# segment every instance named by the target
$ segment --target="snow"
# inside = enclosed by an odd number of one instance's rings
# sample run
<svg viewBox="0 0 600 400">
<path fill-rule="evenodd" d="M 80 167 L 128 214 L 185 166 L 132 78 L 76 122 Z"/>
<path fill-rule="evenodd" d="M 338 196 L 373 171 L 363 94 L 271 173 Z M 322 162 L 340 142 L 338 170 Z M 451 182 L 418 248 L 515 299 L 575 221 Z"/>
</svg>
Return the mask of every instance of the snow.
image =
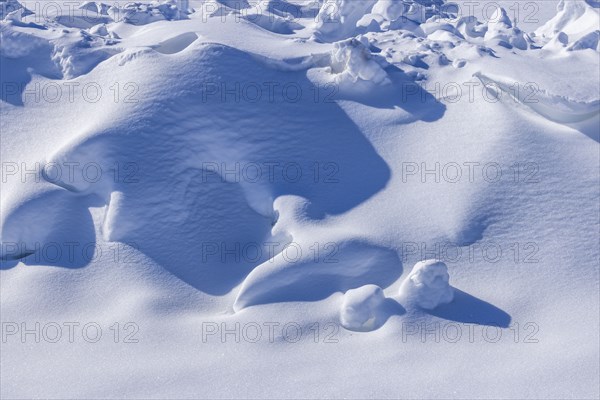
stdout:
<svg viewBox="0 0 600 400">
<path fill-rule="evenodd" d="M 399 295 L 404 302 L 413 303 L 422 308 L 431 310 L 441 305 L 449 303 L 453 300 L 454 296 L 453 290 L 449 283 L 449 277 L 447 265 L 439 260 L 427 260 L 416 263 L 411 272 L 403 282 L 400 288 Z"/>
<path fill-rule="evenodd" d="M 366 285 L 358 288 L 349 290 L 345 293 L 340 313 L 341 324 L 347 329 L 355 331 L 370 331 L 380 324 L 379 308 L 383 306 L 385 299 L 382 289 L 375 285 Z"/>
<path fill-rule="evenodd" d="M 589 49 L 599 51 L 600 30 L 596 30 L 587 34 L 583 36 L 572 44 L 572 45 L 568 47 L 568 50 L 574 51 L 577 50 Z"/>
<path fill-rule="evenodd" d="M 486 6 L 460 0 L 457 8 L 440 0 L 213 0 L 61 3 L 12 1 L 1 2 L 0 188 L 0 398 L 599 398 L 599 331 L 600 111 L 599 2 L 586 0 L 519 2 L 500 0 Z"/>
<path fill-rule="evenodd" d="M 327 41 L 333 41 L 350 37 L 355 35 L 358 21 L 372 8 L 376 0 L 355 1 L 347 0 L 326 0 L 323 3 L 316 17 L 315 30 L 315 35 L 317 39 Z"/>
<path fill-rule="evenodd" d="M 521 50 L 526 50 L 528 47 L 530 39 L 521 31 L 517 28 L 514 28 L 505 10 L 501 8 L 497 9 L 498 16 L 493 18 L 488 24 L 488 29 L 483 39 L 488 43 L 494 41 L 498 41 L 498 44 L 509 48 L 515 47 Z"/>
<path fill-rule="evenodd" d="M 358 39 L 349 39 L 335 43 L 331 58 L 331 72 L 336 75 L 336 80 L 341 83 L 346 82 L 351 83 L 355 83 L 360 80 L 370 82 L 376 85 L 390 83 L 385 70 L 373 58 L 373 56 L 368 48 L 369 44 L 365 36 Z"/>
<path fill-rule="evenodd" d="M 567 35 L 571 41 L 575 41 L 579 39 L 583 36 L 589 34 L 594 30 L 598 30 L 598 15 L 596 2 L 592 0 L 588 1 L 566 1 L 562 0 L 557 6 L 557 14 L 534 32 L 536 36 L 547 40 L 552 38 L 561 32 Z"/>
<path fill-rule="evenodd" d="M 161 2 L 156 1 L 149 4 L 140 2 L 127 3 L 122 9 L 117 6 L 109 7 L 106 12 L 115 22 L 123 22 L 138 25 L 143 25 L 162 20 L 174 20 L 185 19 L 189 10 L 187 2 L 180 2 L 173 0 L 168 0 Z"/>
<path fill-rule="evenodd" d="M 22 5 L 19 1 L 15 0 L 9 0 L 3 1 L 0 5 L 0 19 L 5 19 L 6 21 L 13 20 L 20 22 L 22 17 L 33 14 L 32 12 Z"/>
</svg>

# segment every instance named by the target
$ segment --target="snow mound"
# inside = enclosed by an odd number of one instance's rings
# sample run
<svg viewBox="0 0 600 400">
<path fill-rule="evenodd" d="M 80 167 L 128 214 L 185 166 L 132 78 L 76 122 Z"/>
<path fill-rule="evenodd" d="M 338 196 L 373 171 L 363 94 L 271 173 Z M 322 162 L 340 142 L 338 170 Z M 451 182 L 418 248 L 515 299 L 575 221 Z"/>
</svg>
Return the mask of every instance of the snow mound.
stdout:
<svg viewBox="0 0 600 400">
<path fill-rule="evenodd" d="M 411 272 L 401 286 L 399 292 L 400 298 L 408 304 L 412 303 L 424 309 L 432 310 L 440 305 L 450 303 L 454 297 L 454 293 L 452 288 L 449 284 L 449 276 L 446 264 L 437 260 L 426 260 L 416 263 Z"/>
<path fill-rule="evenodd" d="M 534 32 L 534 36 L 546 48 L 554 47 L 554 42 L 550 41 L 562 33 L 563 42 L 566 38 L 569 43 L 573 43 L 573 50 L 577 50 L 583 48 L 595 48 L 594 43 L 600 23 L 600 14 L 593 2 L 580 0 L 568 1 L 561 0 L 557 7 L 557 14 L 550 20 Z M 577 45 L 574 43 L 579 41 L 584 38 L 586 38 Z"/>
<path fill-rule="evenodd" d="M 496 13 L 496 17 L 491 19 L 488 23 L 487 32 L 485 33 L 484 40 L 488 43 L 505 47 L 510 49 L 514 47 L 521 50 L 528 50 L 530 41 L 529 36 L 514 26 L 507 14 L 505 9 L 498 7 Z"/>
<path fill-rule="evenodd" d="M 360 81 L 368 81 L 377 84 L 385 84 L 390 82 L 387 74 L 368 48 L 369 44 L 367 38 L 363 37 L 348 39 L 334 44 L 334 49 L 331 56 L 331 72 L 336 75 L 336 80 L 340 83 L 348 82 L 353 83 Z"/>
<path fill-rule="evenodd" d="M 382 289 L 378 286 L 369 284 L 355 289 L 348 290 L 344 295 L 340 313 L 340 323 L 347 329 L 355 331 L 372 331 L 381 325 L 381 314 L 380 310 L 384 303 L 385 299 Z"/>
</svg>

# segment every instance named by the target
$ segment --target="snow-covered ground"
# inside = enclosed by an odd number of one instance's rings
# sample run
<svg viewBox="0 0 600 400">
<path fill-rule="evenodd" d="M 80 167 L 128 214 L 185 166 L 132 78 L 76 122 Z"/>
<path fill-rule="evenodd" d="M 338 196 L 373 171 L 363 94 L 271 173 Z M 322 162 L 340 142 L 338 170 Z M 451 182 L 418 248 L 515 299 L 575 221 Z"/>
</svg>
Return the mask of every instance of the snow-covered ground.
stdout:
<svg viewBox="0 0 600 400">
<path fill-rule="evenodd" d="M 600 398 L 600 3 L 596 0 L 539 1 L 345 0 L 181 0 L 132 2 L 0 1 L 1 132 L 0 249 L 0 398 L 173 398 L 550 398 Z"/>
</svg>

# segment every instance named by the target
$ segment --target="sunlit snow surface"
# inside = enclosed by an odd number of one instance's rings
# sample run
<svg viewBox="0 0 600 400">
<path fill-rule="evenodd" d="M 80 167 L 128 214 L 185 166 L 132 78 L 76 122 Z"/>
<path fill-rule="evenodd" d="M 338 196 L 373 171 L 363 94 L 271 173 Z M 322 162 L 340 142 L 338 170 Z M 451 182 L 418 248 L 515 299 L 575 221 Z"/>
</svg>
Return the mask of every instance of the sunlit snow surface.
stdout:
<svg viewBox="0 0 600 400">
<path fill-rule="evenodd" d="M 598 398 L 600 394 L 599 305 L 600 177 L 600 3 L 595 0 L 451 3 L 438 0 L 235 0 L 61 3 L 0 1 L 1 132 L 0 251 L 0 398 Z"/>
</svg>

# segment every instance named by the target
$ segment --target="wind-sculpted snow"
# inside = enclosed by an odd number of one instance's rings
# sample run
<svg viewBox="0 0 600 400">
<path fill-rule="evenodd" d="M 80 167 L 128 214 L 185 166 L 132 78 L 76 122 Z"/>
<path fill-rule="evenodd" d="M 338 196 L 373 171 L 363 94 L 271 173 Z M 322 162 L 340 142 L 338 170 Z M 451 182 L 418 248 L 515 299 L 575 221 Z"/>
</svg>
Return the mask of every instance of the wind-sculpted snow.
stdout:
<svg viewBox="0 0 600 400">
<path fill-rule="evenodd" d="M 401 275 L 401 263 L 396 253 L 388 249 L 372 245 L 360 240 L 330 238 L 322 243 L 324 256 L 316 257 L 309 249 L 313 244 L 309 241 L 299 240 L 293 237 L 293 241 L 272 259 L 265 262 L 252 271 L 244 282 L 234 304 L 234 310 L 238 311 L 250 306 L 276 302 L 303 301 L 312 301 L 324 299 L 336 292 L 345 291 L 369 283 L 387 287 Z"/>
<path fill-rule="evenodd" d="M 456 58 L 457 48 L 471 51 L 476 58 L 463 51 L 461 55 L 473 60 L 494 54 L 481 45 L 527 50 L 532 40 L 515 27 L 502 9 L 497 20 L 483 24 L 470 17 L 444 22 L 437 2 L 375 1 L 358 3 L 338 0 L 324 2 L 319 12 L 320 22 L 314 27 L 316 40 L 350 37 L 326 46 L 321 54 L 310 53 L 295 63 L 254 55 L 259 62 L 232 48 L 202 45 L 196 32 L 182 32 L 149 47 L 122 50 L 128 38 L 121 38 L 118 26 L 110 22 L 38 36 L 35 29 L 27 29 L 3 23 L 4 38 L 1 56 L 9 63 L 9 74 L 25 74 L 26 64 L 49 67 L 39 71 L 52 78 L 71 78 L 89 73 L 105 60 L 111 61 L 102 69 L 121 68 L 134 69 L 146 60 L 157 59 L 156 53 L 180 58 L 163 60 L 164 66 L 185 59 L 188 65 L 177 72 L 185 78 L 185 89 L 171 91 L 158 102 L 142 102 L 147 117 L 127 122 L 129 135 L 120 136 L 118 124 L 101 133 L 81 137 L 57 151 L 48 161 L 49 165 L 75 159 L 83 165 L 89 158 L 100 158 L 102 168 L 108 171 L 115 162 L 133 159 L 140 165 L 153 162 L 154 154 L 167 152 L 173 159 L 185 160 L 183 169 L 189 176 L 181 183 L 184 187 L 194 175 L 215 166 L 194 160 L 223 160 L 231 165 L 251 161 L 266 162 L 277 154 L 292 155 L 304 171 L 317 160 L 327 158 L 340 172 L 343 184 L 316 187 L 303 178 L 298 182 L 267 182 L 264 177 L 256 182 L 229 182 L 226 175 L 214 170 L 228 188 L 235 186 L 256 218 L 273 218 L 272 201 L 281 195 L 299 195 L 308 199 L 310 219 L 345 212 L 384 188 L 390 170 L 375 153 L 369 154 L 369 144 L 335 104 L 317 104 L 304 98 L 300 103 L 276 102 L 277 113 L 264 113 L 263 106 L 273 106 L 265 97 L 256 103 L 223 102 L 219 87 L 228 82 L 245 85 L 260 81 L 264 76 L 297 83 L 302 93 L 314 91 L 314 83 L 305 77 L 304 70 L 328 67 L 328 72 L 344 93 L 353 85 L 366 84 L 363 95 L 382 86 L 394 91 L 393 77 L 404 69 L 409 73 L 405 79 L 423 80 L 431 66 L 464 68 L 468 59 Z M 124 240 L 135 233 L 126 209 L 147 210 L 146 199 L 163 197 L 150 187 L 160 187 L 175 171 L 167 167 L 147 178 L 156 183 L 135 190 L 110 183 L 50 179 L 42 172 L 47 181 L 72 193 L 95 194 L 106 204 L 107 210 L 103 225 L 107 240 Z M 189 5 L 182 3 L 131 4 L 117 19 L 117 10 L 103 3 L 87 2 L 80 8 L 117 21 L 154 25 L 159 20 L 176 20 L 185 17 L 178 10 L 188 11 Z M 597 115 L 597 102 L 577 103 L 547 94 L 542 101 L 528 105 L 541 114 L 560 123 L 576 122 Z M 236 304 L 250 304 L 286 296 L 256 292 L 260 279 L 250 276 Z M 302 261 L 303 268 L 280 261 L 276 265 L 257 267 L 257 271 L 268 268 L 284 276 L 298 274 L 298 285 L 306 285 L 302 277 L 311 267 L 309 261 Z M 590 6 L 561 6 L 553 27 L 568 26 L 566 19 L 596 13 Z M 350 258 L 359 258 L 360 251 L 387 254 L 384 249 L 378 250 L 350 237 L 340 243 Z M 289 22 L 280 3 L 265 1 L 257 5 L 244 7 L 251 10 L 262 10 Z M 358 31 L 369 31 L 373 25 L 358 23 L 367 15 L 375 15 L 380 30 L 391 30 L 352 37 Z M 259 132 L 246 122 L 224 124 L 227 115 L 245 115 L 246 120 L 261 119 Z M 214 5 L 230 14 L 241 13 L 240 5 L 221 1 Z M 353 262 L 364 277 L 359 283 L 370 283 L 369 263 Z M 149 127 L 169 127 L 161 140 L 150 139 Z M 166 217 L 177 220 L 189 213 L 185 205 L 174 209 Z M 141 157 L 125 150 L 136 142 L 147 143 Z M 596 32 L 581 37 L 579 47 L 593 47 Z M 186 143 L 185 152 L 170 143 L 170 136 Z M 338 282 L 318 295 L 348 288 Z M 9 75 L 4 79 L 27 83 L 27 76 Z M 268 239 L 267 229 L 263 227 L 254 239 Z M 301 115 L 311 115 L 313 123 L 299 123 Z M 263 23 L 247 14 L 247 22 L 265 27 Z M 147 81 L 146 86 L 161 91 L 159 83 Z M 219 142 L 212 137 L 215 126 L 220 127 Z M 14 104 L 20 104 L 21 99 L 13 96 L 5 99 Z M 478 74 L 483 83 L 492 82 L 485 74 Z M 182 271 L 180 275 L 196 283 L 195 278 Z M 303 291 L 296 290 L 294 296 L 301 300 Z M 175 251 L 182 255 L 194 251 L 188 249 Z M 494 81 L 503 90 L 508 90 L 502 82 Z M 278 28 L 267 26 L 268 31 L 278 32 Z M 331 149 L 342 150 L 332 157 Z M 312 147 L 298 145 L 306 140 Z M 323 269 L 324 276 L 336 275 Z M 311 8 L 297 8 L 308 14 Z M 240 80 L 239 70 L 244 70 L 244 78 Z M 141 19 L 133 21 L 132 12 Z M 192 135 L 188 133 L 188 127 L 194 127 Z M 409 17 L 419 14 L 427 18 Z M 392 29 L 399 29 L 399 37 Z"/>
<path fill-rule="evenodd" d="M 267 75 L 279 82 L 295 82 L 303 93 L 311 93 L 313 85 L 302 73 L 277 72 L 246 54 L 228 47 L 202 44 L 195 40 L 179 53 L 173 53 L 174 41 L 163 43 L 158 52 L 139 54 L 136 59 L 120 66 L 120 60 L 112 59 L 101 69 L 133 68 L 152 59 L 177 56 L 194 61 L 181 70 L 172 68 L 180 59 L 164 59 L 159 75 L 188 77 L 158 102 L 154 100 L 135 105 L 147 110 L 133 119 L 126 118 L 127 134 L 123 134 L 122 125 L 108 121 L 110 128 L 102 132 L 92 132 L 67 144 L 47 160 L 49 166 L 75 162 L 75 180 L 64 174 L 59 178 L 51 177 L 51 171 L 45 175 L 48 182 L 66 189 L 64 196 L 93 194 L 101 198 L 107 208 L 104 225 L 108 240 L 135 241 L 143 252 L 155 257 L 169 269 L 192 285 L 208 291 L 223 291 L 190 268 L 202 257 L 202 243 L 230 241 L 237 243 L 264 242 L 269 240 L 268 231 L 273 221 L 273 199 L 286 194 L 301 195 L 311 200 L 310 217 L 317 218 L 346 211 L 383 188 L 389 177 L 389 169 L 357 129 L 335 103 L 315 103 L 311 95 L 300 102 L 272 102 L 267 96 L 254 103 L 223 102 L 220 94 L 206 94 L 226 81 L 249 85 Z M 296 175 L 288 179 L 283 174 L 274 180 L 266 169 L 257 180 L 230 179 L 226 171 L 240 165 L 264 168 L 269 164 L 278 165 L 277 173 L 282 174 L 284 166 L 288 171 L 291 160 Z M 113 166 L 128 163 L 144 172 L 145 186 L 111 181 Z M 164 252 L 164 234 L 166 221 L 185 221 L 193 230 L 184 235 L 193 237 L 198 246 L 187 246 L 180 234 L 172 234 L 171 250 Z M 222 215 L 197 209 L 195 205 L 214 203 L 211 197 L 239 211 Z M 98 160 L 99 168 L 105 172 L 104 179 L 92 183 L 82 178 L 89 160 Z M 241 275 L 229 281 L 214 268 L 212 273 L 228 285 L 236 284 Z M 149 81 L 144 84 L 147 90 L 162 91 L 162 83 Z M 243 261 L 235 273 L 242 273 L 255 264 Z M 323 175 L 315 184 L 315 175 L 309 175 L 317 165 Z M 189 196 L 190 203 L 176 201 L 172 196 Z M 171 204 L 155 215 L 156 204 Z M 312 115 L 312 123 L 301 122 L 304 115 Z M 236 235 L 230 235 L 228 226 L 238 226 Z M 247 220 L 248 231 L 238 227 Z M 223 237 L 214 233 L 220 225 Z M 206 229 L 207 220 L 212 220 L 210 231 Z M 240 67 L 245 71 L 243 78 L 237 72 Z M 263 113 L 266 106 L 276 112 Z M 163 232 L 152 240 L 153 232 Z M 177 38 L 177 44 L 190 41 Z M 180 176 L 180 180 L 172 181 L 171 176 Z M 138 226 L 129 231 L 125 226 Z M 256 125 L 247 122 L 262 120 Z M 333 172 L 336 178 L 327 179 Z"/>
<path fill-rule="evenodd" d="M 3 324 L 13 321 L 113 321 L 102 331 L 122 333 L 125 320 L 139 324 L 139 343 L 117 352 L 109 345 L 53 347 L 51 357 L 44 343 L 15 348 L 2 342 L 1 398 L 100 398 L 279 397 L 434 397 L 521 398 L 524 390 L 538 397 L 597 397 L 597 323 L 590 316 L 598 307 L 598 151 L 600 111 L 599 2 L 592 0 L 561 1 L 554 18 L 530 33 L 510 8 L 487 8 L 488 19 L 462 12 L 440 0 L 219 0 L 116 3 L 95 1 L 50 15 L 34 14 L 13 0 L 2 3 L 0 62 L 1 91 L 0 290 Z M 256 342 L 247 333 L 264 323 L 299 330 L 301 338 L 264 330 Z M 100 368 L 112 381 L 109 389 L 98 377 Z M 269 392 L 254 383 L 268 375 Z M 322 328 L 332 323 L 336 342 Z M 63 257 L 52 257 L 55 247 L 63 248 Z M 99 368 L 89 368 L 89 359 L 98 359 Z M 475 328 L 481 340 L 470 341 Z M 447 336 L 459 327 L 463 335 Z"/>
<path fill-rule="evenodd" d="M 493 96 L 504 96 L 504 98 L 511 98 L 549 120 L 562 124 L 573 126 L 592 138 L 598 142 L 600 139 L 600 134 L 597 129 L 598 123 L 600 116 L 600 100 L 581 101 L 558 95 L 549 93 L 543 88 L 538 88 L 521 84 L 525 90 L 515 91 L 510 88 L 515 88 L 515 83 L 499 78 L 495 79 L 478 72 L 474 75 L 491 91 Z"/>
</svg>

